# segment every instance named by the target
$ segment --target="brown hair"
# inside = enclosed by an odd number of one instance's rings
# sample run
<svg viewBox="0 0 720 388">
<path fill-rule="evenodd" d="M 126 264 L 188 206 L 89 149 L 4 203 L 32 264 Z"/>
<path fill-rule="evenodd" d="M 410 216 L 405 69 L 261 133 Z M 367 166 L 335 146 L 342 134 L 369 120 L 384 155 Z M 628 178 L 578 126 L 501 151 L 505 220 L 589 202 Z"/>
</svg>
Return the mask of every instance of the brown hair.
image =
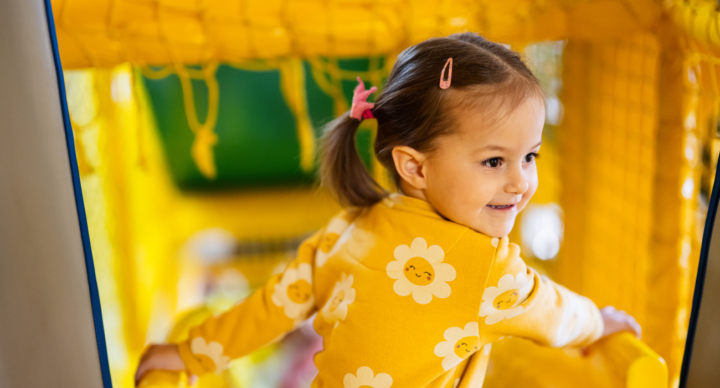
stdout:
<svg viewBox="0 0 720 388">
<path fill-rule="evenodd" d="M 530 96 L 542 96 L 538 80 L 523 62 L 519 54 L 499 44 L 489 41 L 474 33 L 466 32 L 445 37 L 429 39 L 406 49 L 398 57 L 382 93 L 377 99 L 372 112 L 378 122 L 374 151 L 379 162 L 392 173 L 398 186 L 400 179 L 394 165 L 392 151 L 395 146 L 404 145 L 421 152 L 432 152 L 435 138 L 448 134 L 452 126 L 453 115 L 448 113 L 461 106 L 479 105 L 496 117 L 500 103 L 507 106 L 506 113 L 511 111 L 521 102 Z M 371 176 L 361 160 L 356 148 L 355 136 L 361 121 L 349 117 L 349 113 L 345 113 L 327 125 L 322 140 L 322 150 L 320 171 L 322 184 L 333 191 L 343 206 L 371 206 L 388 194 Z M 452 83 L 449 89 L 445 90 L 439 88 L 440 74 L 447 59 L 453 57 Z"/>
</svg>

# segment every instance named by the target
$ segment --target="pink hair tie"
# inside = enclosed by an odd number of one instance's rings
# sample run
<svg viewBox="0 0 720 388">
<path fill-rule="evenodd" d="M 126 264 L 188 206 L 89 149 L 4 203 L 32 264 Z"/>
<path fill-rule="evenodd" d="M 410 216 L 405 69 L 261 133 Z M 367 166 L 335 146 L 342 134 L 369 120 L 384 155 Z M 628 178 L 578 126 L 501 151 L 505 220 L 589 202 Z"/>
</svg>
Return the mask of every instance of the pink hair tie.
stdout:
<svg viewBox="0 0 720 388">
<path fill-rule="evenodd" d="M 363 82 L 359 76 L 357 78 L 359 85 L 355 88 L 352 100 L 352 104 L 350 112 L 350 117 L 360 120 L 364 119 L 370 119 L 375 118 L 370 110 L 374 107 L 374 103 L 367 102 L 367 98 L 373 93 L 377 91 L 377 87 L 372 87 L 368 90 L 366 90 Z"/>
</svg>

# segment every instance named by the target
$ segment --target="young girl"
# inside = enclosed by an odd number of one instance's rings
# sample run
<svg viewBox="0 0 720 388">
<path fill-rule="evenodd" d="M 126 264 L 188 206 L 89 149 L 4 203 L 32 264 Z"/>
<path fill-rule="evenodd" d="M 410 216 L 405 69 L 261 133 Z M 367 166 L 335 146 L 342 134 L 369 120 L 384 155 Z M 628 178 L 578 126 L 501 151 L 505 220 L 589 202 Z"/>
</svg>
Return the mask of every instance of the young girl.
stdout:
<svg viewBox="0 0 720 388">
<path fill-rule="evenodd" d="M 145 353 L 137 373 L 138 382 L 149 369 L 182 370 L 194 375 L 220 371 L 231 361 L 278 339 L 317 312 L 313 327 L 323 338 L 323 349 L 314 359 L 319 372 L 312 387 L 478 387 L 483 380 L 491 343 L 507 336 L 523 337 L 547 346 L 585 346 L 622 329 L 640 335 L 640 328 L 631 316 L 611 308 L 600 311 L 593 302 L 537 274 L 521 260 L 519 247 L 506 239 L 518 215 L 536 191 L 538 183 L 536 164 L 544 121 L 544 98 L 537 80 L 515 52 L 470 32 L 425 41 L 402 51 L 388 79 L 387 86 L 374 105 L 364 101 L 376 88 L 365 91 L 361 82 L 356 90 L 352 109 L 329 125 L 323 140 L 322 182 L 333 190 L 346 209 L 300 246 L 297 258 L 263 288 L 227 312 L 191 330 L 188 341 L 175 345 L 154 345 Z M 388 194 L 374 182 L 357 153 L 354 137 L 362 119 L 377 118 L 376 157 L 393 174 L 399 193 Z"/>
</svg>

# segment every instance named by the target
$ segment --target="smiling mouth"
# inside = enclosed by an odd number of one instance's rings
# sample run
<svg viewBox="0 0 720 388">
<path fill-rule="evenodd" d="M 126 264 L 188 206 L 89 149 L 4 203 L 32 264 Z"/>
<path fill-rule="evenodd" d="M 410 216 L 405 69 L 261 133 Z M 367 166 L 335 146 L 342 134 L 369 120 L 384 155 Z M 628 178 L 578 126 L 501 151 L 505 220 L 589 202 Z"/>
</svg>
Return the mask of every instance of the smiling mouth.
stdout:
<svg viewBox="0 0 720 388">
<path fill-rule="evenodd" d="M 505 209 L 509 209 L 515 206 L 515 204 L 505 205 L 492 205 L 488 204 L 487 206 L 493 209 L 497 209 L 501 210 Z"/>
</svg>

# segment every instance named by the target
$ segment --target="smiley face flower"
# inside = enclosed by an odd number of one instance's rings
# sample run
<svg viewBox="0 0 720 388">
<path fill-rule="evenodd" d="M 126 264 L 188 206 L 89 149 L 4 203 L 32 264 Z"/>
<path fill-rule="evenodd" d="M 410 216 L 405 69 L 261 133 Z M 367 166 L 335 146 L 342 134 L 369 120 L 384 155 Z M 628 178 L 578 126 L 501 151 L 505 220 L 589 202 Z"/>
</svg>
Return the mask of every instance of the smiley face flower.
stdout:
<svg viewBox="0 0 720 388">
<path fill-rule="evenodd" d="M 328 301 L 322 309 L 322 315 L 328 323 L 334 323 L 337 327 L 338 321 L 343 320 L 347 317 L 348 309 L 348 305 L 354 302 L 356 293 L 355 289 L 352 288 L 353 279 L 353 275 L 347 275 L 343 273 L 341 276 L 341 280 L 336 283 L 333 289 L 331 296 Z"/>
<path fill-rule="evenodd" d="M 393 253 L 396 260 L 387 264 L 386 270 L 389 277 L 396 280 L 393 287 L 394 291 L 401 296 L 406 296 L 412 293 L 413 299 L 420 304 L 429 304 L 433 297 L 446 298 L 451 294 L 451 289 L 447 282 L 454 280 L 456 276 L 456 271 L 450 264 L 442 262 L 444 258 L 444 251 L 439 245 L 427 246 L 425 239 L 419 237 L 414 239 L 410 247 L 403 245 L 398 246 Z"/>
<path fill-rule="evenodd" d="M 381 388 L 390 388 L 393 381 L 392 377 L 386 373 L 378 373 L 376 376 L 370 367 L 362 366 L 357 371 L 356 375 L 349 373 L 344 376 L 343 382 L 344 388 L 358 388 L 362 387 Z"/>
<path fill-rule="evenodd" d="M 348 224 L 348 221 L 342 215 L 334 218 L 329 222 L 325 232 L 325 234 L 319 244 L 316 254 L 316 266 L 320 267 L 324 265 L 328 258 L 332 256 L 339 251 L 342 246 L 349 240 L 355 227 L 355 224 Z"/>
<path fill-rule="evenodd" d="M 481 303 L 479 316 L 486 317 L 485 324 L 491 325 L 516 316 L 523 312 L 523 307 L 519 305 L 524 301 L 533 285 L 533 283 L 528 280 L 528 276 L 524 273 L 519 273 L 515 276 L 507 274 L 500 278 L 498 283 L 498 287 L 491 286 L 486 288 L 483 294 L 483 302 Z"/>
<path fill-rule="evenodd" d="M 286 316 L 299 322 L 305 318 L 305 314 L 312 308 L 314 301 L 314 297 L 312 291 L 312 269 L 310 265 L 306 263 L 302 263 L 296 268 L 290 268 L 286 269 L 282 276 L 281 281 L 274 286 L 274 291 L 272 295 L 272 302 L 279 307 L 284 307 L 284 312 Z"/>
<path fill-rule="evenodd" d="M 223 346 L 217 342 L 207 342 L 203 337 L 195 337 L 191 343 L 191 352 L 199 359 L 201 364 L 209 370 L 214 370 L 218 373 L 226 369 L 231 359 L 223 354 L 224 350 Z"/>
<path fill-rule="evenodd" d="M 452 327 L 446 330 L 444 334 L 445 341 L 438 343 L 434 350 L 435 354 L 439 357 L 443 357 L 442 366 L 446 371 L 452 368 L 473 354 L 481 348 L 479 336 L 478 322 L 468 322 L 464 328 L 456 327 Z"/>
</svg>

